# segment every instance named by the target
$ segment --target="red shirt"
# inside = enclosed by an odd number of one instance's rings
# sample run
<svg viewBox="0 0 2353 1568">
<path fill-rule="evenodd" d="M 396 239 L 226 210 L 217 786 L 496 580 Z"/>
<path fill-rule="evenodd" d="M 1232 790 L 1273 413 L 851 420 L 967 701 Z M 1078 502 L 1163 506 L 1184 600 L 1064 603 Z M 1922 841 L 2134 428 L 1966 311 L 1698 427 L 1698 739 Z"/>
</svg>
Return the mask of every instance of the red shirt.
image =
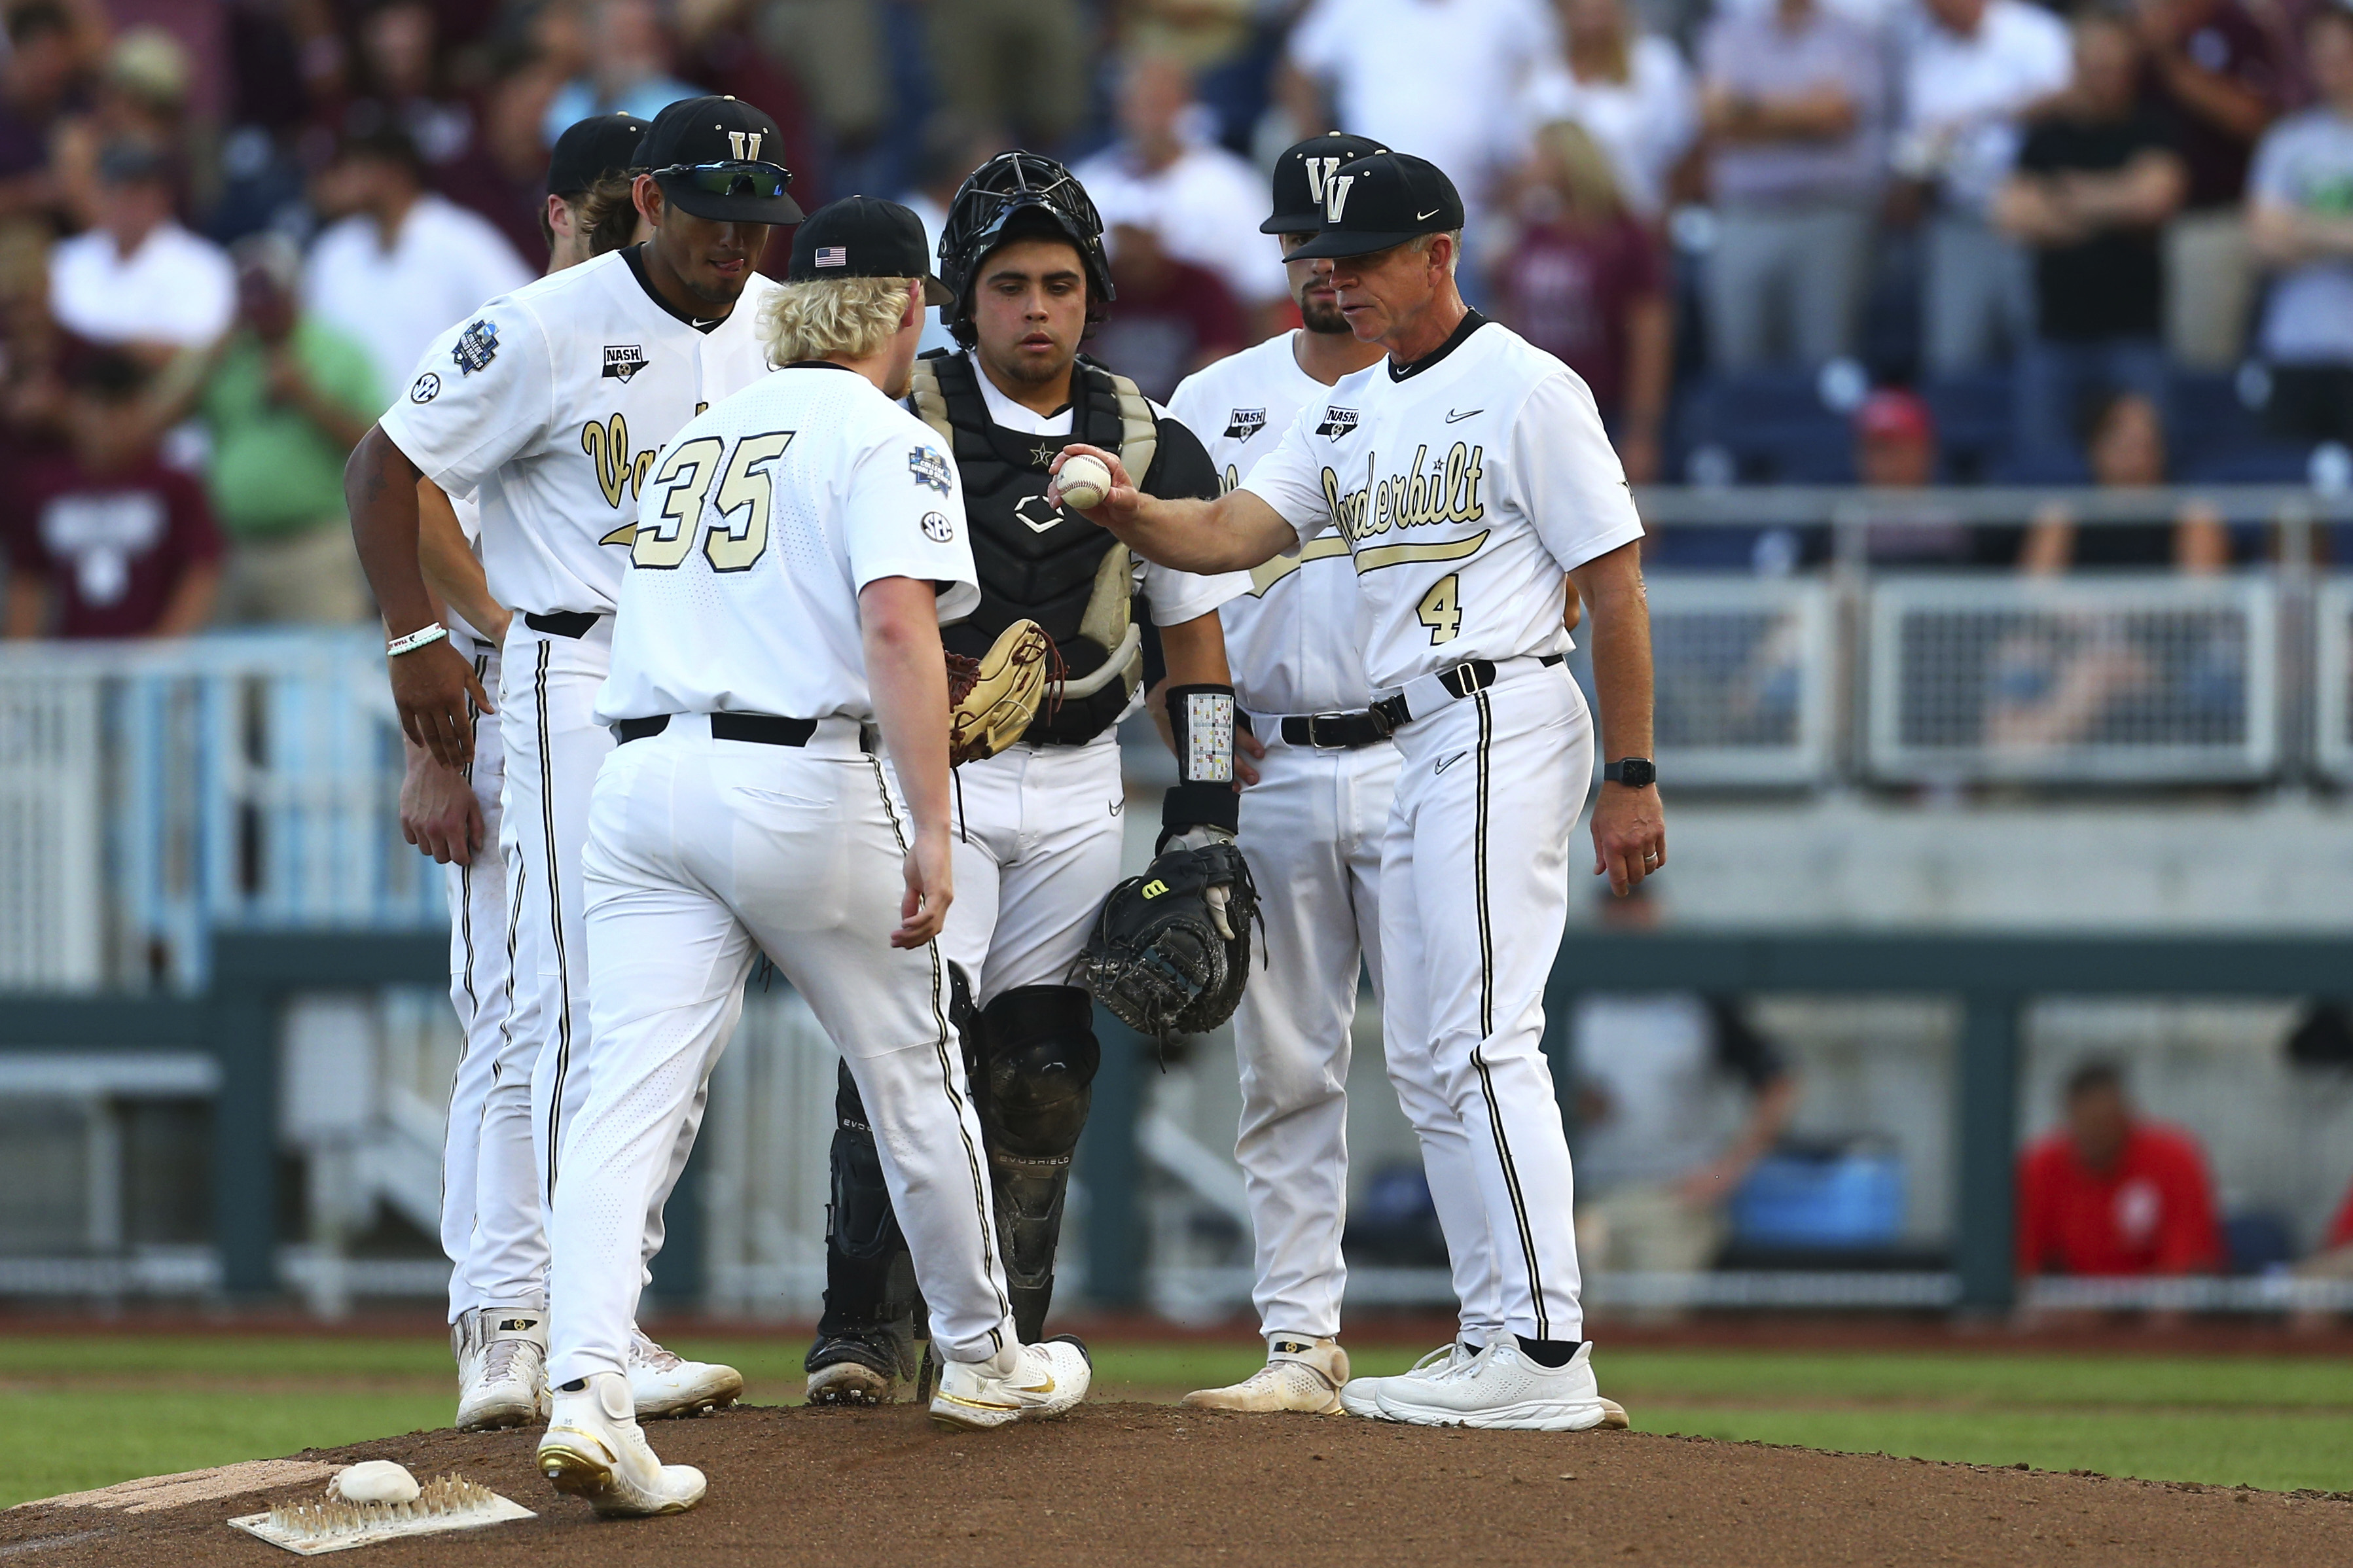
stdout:
<svg viewBox="0 0 2353 1568">
<path fill-rule="evenodd" d="M 1664 268 L 1656 240 L 1637 220 L 1621 213 L 1613 224 L 1593 230 L 1546 224 L 1528 228 L 1498 268 L 1498 318 L 1537 347 L 1563 360 L 1587 382 L 1605 419 L 1614 419 L 1620 412 L 1627 367 L 1629 311 L 1635 303 L 1665 292 Z"/>
<path fill-rule="evenodd" d="M 2353 1189 L 2348 1189 L 2344 1204 L 2331 1226 L 2323 1246 L 2325 1250 L 2332 1250 L 2353 1244 Z"/>
<path fill-rule="evenodd" d="M 2199 1145 L 2187 1132 L 2163 1125 L 2136 1122 L 2116 1166 L 2100 1172 L 2084 1165 L 2064 1131 L 2038 1141 L 2020 1160 L 2018 1260 L 2021 1272 L 2105 1276 L 2191 1273 L 2219 1266 L 2221 1250 L 2210 1180 Z"/>
<path fill-rule="evenodd" d="M 63 638 L 132 638 L 151 633 L 188 570 L 221 559 L 223 542 L 197 482 L 153 460 L 102 477 L 90 476 L 69 453 L 43 453 L 26 465 L 0 508 L 11 570 L 47 580 L 58 604 L 53 636 Z"/>
</svg>

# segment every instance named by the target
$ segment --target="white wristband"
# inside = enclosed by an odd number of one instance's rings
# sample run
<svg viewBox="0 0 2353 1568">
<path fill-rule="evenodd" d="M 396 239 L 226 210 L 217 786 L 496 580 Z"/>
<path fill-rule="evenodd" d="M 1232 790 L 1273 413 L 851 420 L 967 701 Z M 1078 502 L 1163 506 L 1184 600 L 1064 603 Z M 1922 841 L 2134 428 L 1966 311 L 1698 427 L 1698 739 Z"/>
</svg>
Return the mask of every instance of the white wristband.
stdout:
<svg viewBox="0 0 2353 1568">
<path fill-rule="evenodd" d="M 406 635 L 391 639 L 386 646 L 387 657 L 396 657 L 411 652 L 445 638 L 449 635 L 446 627 L 437 621 Z"/>
</svg>

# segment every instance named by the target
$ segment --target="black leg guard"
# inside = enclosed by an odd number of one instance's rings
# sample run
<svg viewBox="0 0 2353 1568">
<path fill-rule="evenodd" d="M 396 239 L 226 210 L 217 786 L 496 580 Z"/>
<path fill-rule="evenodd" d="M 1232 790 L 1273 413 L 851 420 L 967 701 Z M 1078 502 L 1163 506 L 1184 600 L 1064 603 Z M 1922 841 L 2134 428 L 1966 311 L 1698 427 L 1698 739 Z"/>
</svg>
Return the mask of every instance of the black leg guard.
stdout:
<svg viewBox="0 0 2353 1568">
<path fill-rule="evenodd" d="M 1073 1156 L 1088 1111 L 1101 1050 L 1092 1030 L 1092 1003 L 1083 989 L 1041 984 L 1017 989 L 996 998 L 983 1010 L 979 1110 L 989 1162 L 999 1245 L 1003 1253 L 1017 1331 L 1023 1343 L 1039 1342 L 1053 1289 L 1053 1265 Z"/>
</svg>

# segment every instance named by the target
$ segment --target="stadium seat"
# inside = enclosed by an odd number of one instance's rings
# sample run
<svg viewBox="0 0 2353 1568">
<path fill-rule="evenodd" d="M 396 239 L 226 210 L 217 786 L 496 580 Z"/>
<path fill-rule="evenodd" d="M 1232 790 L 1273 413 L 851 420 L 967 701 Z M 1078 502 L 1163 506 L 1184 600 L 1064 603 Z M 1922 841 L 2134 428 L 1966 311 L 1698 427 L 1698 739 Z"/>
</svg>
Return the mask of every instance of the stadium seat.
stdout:
<svg viewBox="0 0 2353 1568">
<path fill-rule="evenodd" d="M 2298 482 L 2304 478 L 2299 456 L 2295 473 L 2282 476 L 2285 446 L 2269 433 L 2258 410 L 2250 407 L 2242 396 L 2238 377 L 2229 374 L 2181 372 L 2175 374 L 2169 395 L 2168 438 L 2171 470 L 2178 476 L 2218 482 Z"/>
<path fill-rule="evenodd" d="M 1678 447 L 1686 455 L 1686 470 L 1710 451 L 1730 457 L 1730 478 L 1744 483 L 1851 483 L 1853 479 L 1852 436 L 1847 416 L 1822 403 L 1813 372 L 1769 371 L 1713 376 L 1692 388 L 1681 402 Z"/>
<path fill-rule="evenodd" d="M 1940 453 L 1940 478 L 1950 483 L 1980 483 L 2000 468 L 2008 455 L 2013 420 L 2013 379 L 2008 369 L 1989 369 L 1933 379 L 1919 388 L 1936 420 Z"/>
</svg>

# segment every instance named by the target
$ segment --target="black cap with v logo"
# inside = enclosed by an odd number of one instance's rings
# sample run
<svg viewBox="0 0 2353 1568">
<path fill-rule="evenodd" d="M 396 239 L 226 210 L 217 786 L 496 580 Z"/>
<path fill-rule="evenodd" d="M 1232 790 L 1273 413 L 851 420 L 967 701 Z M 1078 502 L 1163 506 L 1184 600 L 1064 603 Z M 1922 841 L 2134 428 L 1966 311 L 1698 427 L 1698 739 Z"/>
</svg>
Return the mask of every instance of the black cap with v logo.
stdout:
<svg viewBox="0 0 2353 1568">
<path fill-rule="evenodd" d="M 1449 232 L 1464 226 L 1464 207 L 1453 183 L 1434 164 L 1419 157 L 1382 151 L 1345 163 L 1324 179 L 1322 219 L 1315 237 L 1290 252 L 1287 259 L 1356 257 L 1387 249 L 1428 234 Z"/>
<path fill-rule="evenodd" d="M 1276 161 L 1272 184 L 1273 214 L 1260 226 L 1260 232 L 1273 235 L 1314 233 L 1322 226 L 1325 184 L 1330 175 L 1348 163 L 1385 150 L 1380 143 L 1366 138 L 1335 131 L 1303 140 L 1284 151 Z"/>
<path fill-rule="evenodd" d="M 653 174 L 666 198 L 690 215 L 714 221 L 778 225 L 798 223 L 805 215 L 786 191 L 793 176 L 781 162 L 784 140 L 776 121 L 762 110 L 733 97 L 709 96 L 672 102 L 659 111 L 637 153 L 637 165 Z"/>
</svg>

